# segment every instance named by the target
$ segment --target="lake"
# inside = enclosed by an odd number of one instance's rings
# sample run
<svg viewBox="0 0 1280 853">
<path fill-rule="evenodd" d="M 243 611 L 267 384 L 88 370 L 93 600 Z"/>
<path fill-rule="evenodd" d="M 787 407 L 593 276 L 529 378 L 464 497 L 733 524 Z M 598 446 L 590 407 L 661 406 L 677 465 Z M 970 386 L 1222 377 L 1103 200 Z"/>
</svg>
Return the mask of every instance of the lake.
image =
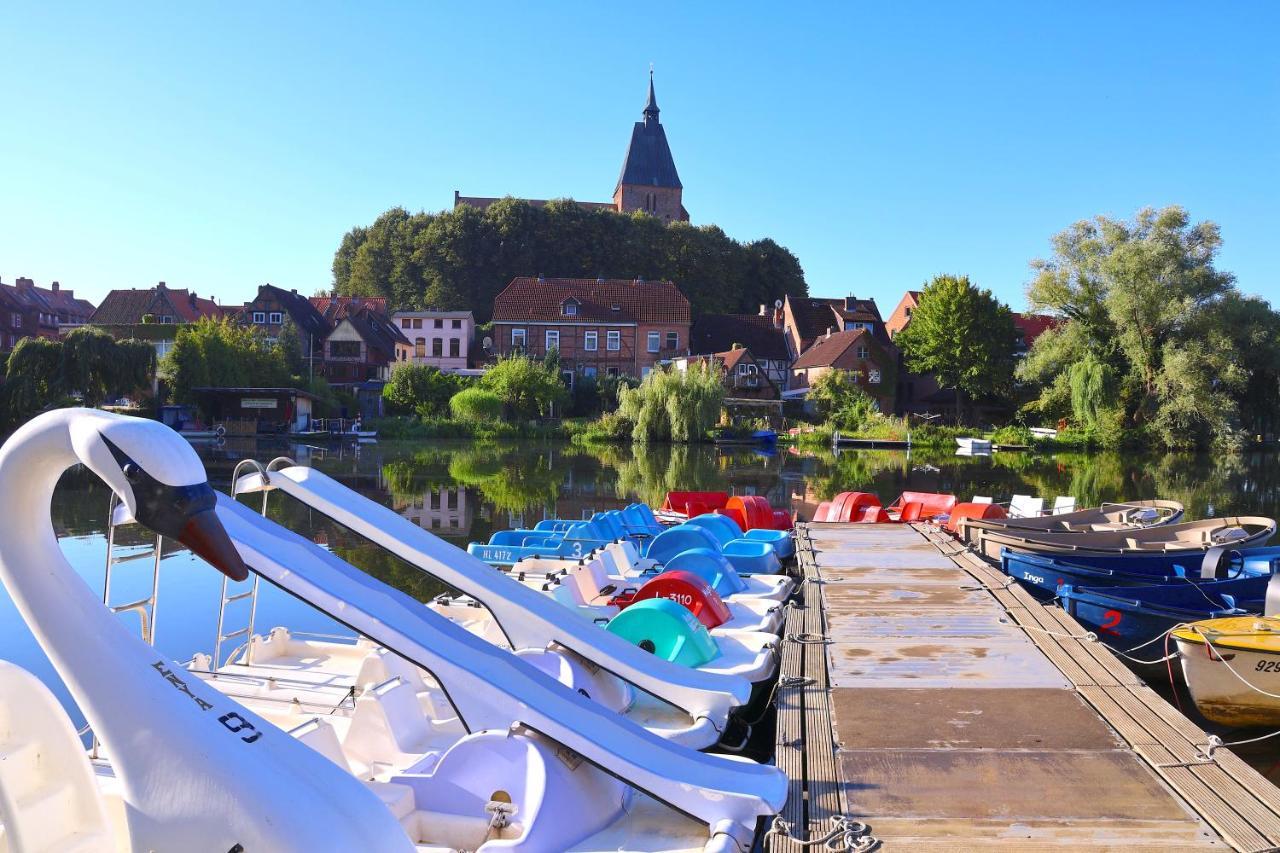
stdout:
<svg viewBox="0 0 1280 853">
<path fill-rule="evenodd" d="M 197 446 L 215 488 L 227 491 L 234 466 L 242 459 L 287 455 L 317 468 L 460 547 L 505 528 L 531 525 L 545 517 L 580 518 L 638 500 L 658 506 L 669 489 L 722 490 L 766 496 L 775 508 L 824 500 L 843 490 L 875 491 L 887 503 L 904 490 L 953 493 L 965 500 L 977 493 L 1005 501 L 1014 493 L 1043 496 L 1048 504 L 1058 495 L 1073 495 L 1081 507 L 1105 501 L 1159 497 L 1183 502 L 1189 519 L 1236 514 L 1275 516 L 1280 512 L 1280 459 L 1277 455 L 998 453 L 990 457 L 958 457 L 948 452 L 849 450 L 838 454 L 782 449 L 775 454 L 707 446 L 582 448 L 563 442 L 482 443 L 449 441 L 395 442 L 329 448 L 232 440 L 220 446 Z M 163 557 L 155 644 L 179 662 L 213 648 L 222 576 L 184 551 L 176 550 Z M 66 473 L 54 500 L 53 518 L 64 552 L 81 575 L 100 595 L 103 583 L 109 491 L 103 483 L 82 469 Z M 276 495 L 269 504 L 271 517 L 339 554 L 353 564 L 424 601 L 446 590 L 444 586 L 290 499 Z M 26 667 L 50 684 L 78 723 L 83 721 L 8 596 L 0 589 L 0 656 Z M 278 623 L 319 632 L 346 633 L 341 627 L 276 589 L 264 585 L 255 630 L 262 634 Z M 112 603 L 139 600 L 150 592 L 150 560 L 117 564 L 112 575 Z M 153 539 L 135 526 L 117 531 L 118 554 L 145 553 Z M 1266 743 L 1258 756 L 1248 756 L 1266 770 L 1280 753 Z M 228 608 L 228 631 L 245 625 L 246 614 L 233 612 Z"/>
</svg>

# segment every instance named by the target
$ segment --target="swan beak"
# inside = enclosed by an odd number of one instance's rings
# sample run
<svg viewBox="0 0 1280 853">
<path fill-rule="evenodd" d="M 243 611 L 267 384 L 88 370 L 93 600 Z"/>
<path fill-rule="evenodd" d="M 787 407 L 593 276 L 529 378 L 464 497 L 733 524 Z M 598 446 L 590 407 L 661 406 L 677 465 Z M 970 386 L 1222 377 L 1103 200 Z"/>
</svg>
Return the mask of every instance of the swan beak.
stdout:
<svg viewBox="0 0 1280 853">
<path fill-rule="evenodd" d="M 187 518 L 177 539 L 192 551 L 234 581 L 244 581 L 250 573 L 213 509 L 206 509 L 195 513 Z"/>
</svg>

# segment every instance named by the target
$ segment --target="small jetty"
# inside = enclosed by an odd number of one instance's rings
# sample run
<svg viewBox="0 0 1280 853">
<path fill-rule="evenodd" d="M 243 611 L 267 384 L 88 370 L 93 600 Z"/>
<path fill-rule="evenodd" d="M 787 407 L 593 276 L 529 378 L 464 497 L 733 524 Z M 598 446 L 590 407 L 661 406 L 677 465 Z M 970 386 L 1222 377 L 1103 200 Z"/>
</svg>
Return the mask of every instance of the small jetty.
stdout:
<svg viewBox="0 0 1280 853">
<path fill-rule="evenodd" d="M 789 800 L 767 843 L 768 851 L 806 851 L 801 842 L 824 838 L 843 820 L 865 823 L 864 844 L 878 838 L 884 850 L 1091 850 L 1096 851 L 1271 850 L 1280 845 L 1280 790 L 1226 748 L 1211 748 L 1209 736 L 1158 695 L 1060 608 L 1043 605 L 980 557 L 937 528 L 926 525 L 815 523 L 797 525 L 797 556 L 804 581 L 788 617 L 778 690 L 776 761 L 792 780 Z"/>
</svg>

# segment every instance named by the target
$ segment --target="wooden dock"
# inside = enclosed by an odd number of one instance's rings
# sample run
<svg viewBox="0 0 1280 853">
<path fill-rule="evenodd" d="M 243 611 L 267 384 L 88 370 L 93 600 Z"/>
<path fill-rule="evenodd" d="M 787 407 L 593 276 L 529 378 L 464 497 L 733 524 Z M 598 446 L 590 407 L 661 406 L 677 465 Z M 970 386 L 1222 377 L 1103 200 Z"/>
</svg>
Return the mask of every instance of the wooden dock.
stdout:
<svg viewBox="0 0 1280 853">
<path fill-rule="evenodd" d="M 766 840 L 769 851 L 802 851 L 798 841 L 826 836 L 838 816 L 863 823 L 884 850 L 1065 850 L 1120 851 L 1271 850 L 1280 845 L 1280 790 L 1225 748 L 1204 757 L 1208 736 L 1149 688 L 1060 608 L 1040 604 L 1001 572 L 942 532 L 924 525 L 812 524 L 797 527 L 798 560 L 805 582 L 788 617 L 778 692 L 777 763 L 791 778 L 791 793 L 782 820 Z"/>
</svg>

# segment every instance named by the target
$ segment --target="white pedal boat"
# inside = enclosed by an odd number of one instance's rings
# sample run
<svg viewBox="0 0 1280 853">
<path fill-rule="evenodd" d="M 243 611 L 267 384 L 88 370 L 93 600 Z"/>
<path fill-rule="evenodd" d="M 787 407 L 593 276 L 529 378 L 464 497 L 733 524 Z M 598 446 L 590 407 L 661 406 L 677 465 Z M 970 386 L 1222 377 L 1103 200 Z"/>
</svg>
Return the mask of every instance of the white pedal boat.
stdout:
<svg viewBox="0 0 1280 853">
<path fill-rule="evenodd" d="M 134 849 L 368 850 L 739 850 L 751 845 L 759 819 L 777 812 L 786 796 L 786 780 L 776 769 L 694 752 L 657 737 L 511 654 L 482 641 L 312 544 L 209 489 L 195 452 L 177 434 L 157 423 L 75 408 L 45 414 L 26 425 L 0 451 L 0 479 L 13 487 L 0 494 L 0 516 L 11 526 L 0 540 L 0 577 L 102 743 L 109 763 L 95 768 L 103 789 L 119 790 L 124 832 L 117 845 Z M 399 754 L 380 762 L 366 739 L 362 762 L 358 744 L 333 752 L 337 724 L 309 718 L 288 737 L 261 715 L 209 686 L 238 680 L 233 672 L 197 676 L 185 672 L 127 629 L 77 575 L 60 552 L 48 518 L 49 502 L 62 471 L 81 462 L 109 483 L 127 512 L 161 534 L 177 538 L 236 581 L 248 575 L 247 567 L 398 654 L 302 647 L 282 633 L 257 642 L 277 645 L 278 663 L 297 657 L 312 692 L 283 702 L 277 716 L 301 716 L 330 686 L 321 668 L 358 665 L 356 679 L 399 671 L 355 697 L 347 738 L 362 704 L 383 715 Z M 45 759 L 68 754 L 65 726 L 60 748 L 43 742 L 59 738 L 19 718 L 44 715 L 35 700 L 0 707 L 4 740 L 18 739 L 23 760 L 0 768 L 0 822 L 22 850 L 42 849 L 24 840 L 69 827 L 50 825 L 47 793 L 64 806 L 66 796 L 39 784 Z M 243 674 L 261 679 L 259 692 L 280 689 L 287 665 Z M 79 810 L 86 835 L 101 834 L 106 806 Z M 433 673 L 439 695 L 412 683 L 420 675 L 403 667 L 409 659 Z M 433 724 L 416 728 L 396 723 L 384 711 L 397 707 Z M 53 771 L 87 798 L 83 763 L 76 772 Z M 671 694 L 694 706 L 700 691 L 685 682 Z M 424 713 L 443 696 L 453 713 Z"/>
<path fill-rule="evenodd" d="M 739 575 L 724 557 L 709 549 L 701 548 L 690 549 L 663 563 L 640 556 L 633 543 L 624 540 L 611 543 L 592 552 L 589 556 L 602 560 L 611 582 L 636 587 L 654 575 L 669 569 L 690 570 L 708 580 L 724 601 L 758 598 L 779 602 L 784 602 L 795 588 L 795 580 L 789 576 L 759 574 Z M 543 565 L 569 568 L 577 560 L 552 558 L 543 560 Z"/>
</svg>

